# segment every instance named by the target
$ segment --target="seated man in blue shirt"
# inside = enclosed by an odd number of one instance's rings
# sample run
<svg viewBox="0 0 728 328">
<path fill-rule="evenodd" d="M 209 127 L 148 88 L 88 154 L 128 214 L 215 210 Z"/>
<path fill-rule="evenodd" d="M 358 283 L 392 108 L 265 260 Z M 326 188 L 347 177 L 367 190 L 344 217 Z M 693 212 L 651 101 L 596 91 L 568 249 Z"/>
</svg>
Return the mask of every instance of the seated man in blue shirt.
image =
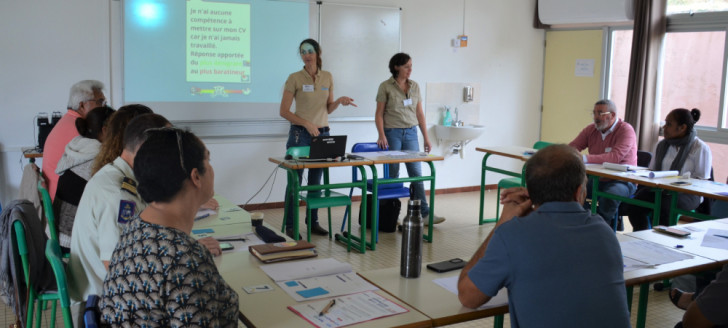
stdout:
<svg viewBox="0 0 728 328">
<path fill-rule="evenodd" d="M 552 145 L 541 150 L 526 162 L 525 177 L 527 188 L 511 188 L 503 196 L 504 211 L 496 226 L 462 271 L 458 282 L 459 298 L 463 306 L 475 308 L 487 302 L 504 286 L 508 289 L 511 327 L 630 327 L 626 298 L 621 249 L 613 231 L 605 224 L 600 216 L 586 211 L 582 206 L 586 193 L 586 176 L 581 157 L 575 150 L 565 145 Z"/>
</svg>

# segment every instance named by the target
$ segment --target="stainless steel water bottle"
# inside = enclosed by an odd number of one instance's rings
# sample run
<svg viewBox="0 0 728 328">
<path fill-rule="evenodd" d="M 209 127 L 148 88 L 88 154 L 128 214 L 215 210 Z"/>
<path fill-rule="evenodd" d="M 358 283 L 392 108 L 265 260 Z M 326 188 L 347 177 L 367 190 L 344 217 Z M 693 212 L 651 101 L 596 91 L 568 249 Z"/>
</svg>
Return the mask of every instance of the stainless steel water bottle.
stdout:
<svg viewBox="0 0 728 328">
<path fill-rule="evenodd" d="M 420 213 L 420 200 L 409 200 L 407 214 L 403 221 L 402 226 L 403 235 L 402 239 L 401 258 L 401 264 L 400 273 L 402 277 L 409 278 L 415 278 L 419 277 L 421 271 L 422 255 L 423 225 L 423 220 Z"/>
</svg>

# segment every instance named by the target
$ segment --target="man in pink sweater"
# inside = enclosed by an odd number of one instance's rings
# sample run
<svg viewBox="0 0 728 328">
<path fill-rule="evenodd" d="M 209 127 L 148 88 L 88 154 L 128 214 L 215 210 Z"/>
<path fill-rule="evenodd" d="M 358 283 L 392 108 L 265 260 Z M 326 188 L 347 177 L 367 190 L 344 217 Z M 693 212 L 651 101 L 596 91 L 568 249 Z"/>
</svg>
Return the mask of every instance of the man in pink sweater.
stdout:
<svg viewBox="0 0 728 328">
<path fill-rule="evenodd" d="M 593 114 L 594 123 L 585 127 L 569 145 L 581 151 L 588 148 L 588 154 L 582 155 L 584 162 L 589 163 L 601 164 L 605 162 L 630 165 L 637 165 L 637 156 L 636 133 L 631 125 L 617 118 L 616 105 L 610 100 L 600 100 L 594 105 Z M 600 191 L 625 197 L 630 197 L 635 191 L 636 187 L 633 183 L 604 179 L 600 179 L 599 184 Z M 620 201 L 599 197 L 597 211 L 611 227 L 612 226 Z M 591 199 L 592 184 L 590 179 L 587 188 L 587 197 Z"/>
<path fill-rule="evenodd" d="M 84 118 L 88 112 L 97 107 L 106 105 L 106 99 L 103 92 L 104 86 L 102 82 L 94 80 L 83 80 L 73 85 L 70 90 L 67 113 L 59 120 L 49 134 L 44 145 L 42 170 L 47 179 L 46 182 L 51 199 L 54 199 L 55 194 L 59 177 L 56 171 L 56 167 L 64 152 L 67 144 L 74 138 L 79 135 L 75 125 L 76 118 Z"/>
</svg>

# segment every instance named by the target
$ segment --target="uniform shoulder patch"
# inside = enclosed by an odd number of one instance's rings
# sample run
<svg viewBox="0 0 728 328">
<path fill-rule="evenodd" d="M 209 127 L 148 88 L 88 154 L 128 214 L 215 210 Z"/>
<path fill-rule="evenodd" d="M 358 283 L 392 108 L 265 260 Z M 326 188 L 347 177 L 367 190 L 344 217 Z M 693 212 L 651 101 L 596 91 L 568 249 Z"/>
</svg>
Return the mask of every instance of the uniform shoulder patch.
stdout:
<svg viewBox="0 0 728 328">
<path fill-rule="evenodd" d="M 134 217 L 135 213 L 136 205 L 134 201 L 124 200 L 120 200 L 119 213 L 117 222 L 121 224 L 126 224 Z"/>
<path fill-rule="evenodd" d="M 125 191 L 135 196 L 137 195 L 137 182 L 132 179 L 128 177 L 124 177 L 122 181 L 121 188 L 121 190 Z"/>
</svg>

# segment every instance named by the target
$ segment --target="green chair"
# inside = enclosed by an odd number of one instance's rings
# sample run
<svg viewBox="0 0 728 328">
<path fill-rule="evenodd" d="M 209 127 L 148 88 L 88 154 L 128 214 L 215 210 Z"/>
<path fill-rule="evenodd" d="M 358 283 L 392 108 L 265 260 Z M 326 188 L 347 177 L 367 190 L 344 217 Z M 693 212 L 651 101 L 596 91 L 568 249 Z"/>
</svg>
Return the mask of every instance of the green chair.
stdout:
<svg viewBox="0 0 728 328">
<path fill-rule="evenodd" d="M 50 263 L 56 279 L 57 288 L 57 292 L 55 295 L 55 300 L 60 301 L 63 318 L 65 327 L 69 328 L 73 328 L 71 312 L 71 304 L 68 289 L 65 267 L 62 258 L 62 254 L 57 240 L 50 239 L 46 244 L 46 248 L 45 253 L 46 257 Z M 53 306 L 55 315 L 56 302 L 54 301 Z M 51 327 L 53 327 L 55 320 L 52 318 Z"/>
<path fill-rule="evenodd" d="M 39 181 L 37 186 L 38 190 L 41 195 L 43 209 L 47 220 L 47 224 L 49 228 L 50 234 L 50 239 L 55 240 L 59 243 L 59 238 L 57 230 L 57 225 L 53 208 L 52 202 L 48 191 L 43 185 L 43 180 Z M 63 253 L 63 258 L 70 258 L 70 253 Z"/>
<path fill-rule="evenodd" d="M 29 255 L 24 225 L 19 221 L 15 221 L 13 227 L 15 234 L 15 240 L 22 265 L 25 282 L 28 291 L 26 327 L 32 327 L 34 319 L 34 311 L 35 313 L 36 328 L 41 326 L 42 312 L 40 306 L 37 312 L 35 312 L 35 306 L 36 300 L 42 306 L 47 301 L 52 301 L 51 315 L 50 322 L 50 327 L 55 327 L 56 313 L 57 305 L 56 301 L 61 299 L 60 291 L 48 291 L 38 294 L 35 290 L 34 283 L 30 281 Z M 67 308 L 64 312 L 64 322 L 67 327 L 73 327 L 71 323 L 70 303 L 66 289 L 65 278 L 65 272 L 63 275 L 63 293 L 65 293 L 66 304 Z M 47 248 L 51 244 L 50 240 L 46 244 Z M 63 266 L 61 262 L 61 268 L 63 271 Z M 58 251 L 60 255 L 60 246 Z M 54 245 L 58 245 L 56 241 Z"/>
<path fill-rule="evenodd" d="M 497 222 L 500 216 L 500 197 L 501 189 L 505 189 L 523 186 L 523 182 L 522 178 L 513 177 L 509 178 L 502 179 L 498 182 L 497 189 L 497 195 L 496 202 L 497 200 L 496 209 L 496 216 L 493 222 Z M 539 150 L 548 146 L 553 143 L 542 141 L 536 141 L 533 146 L 534 149 Z"/>
<path fill-rule="evenodd" d="M 327 189 L 318 191 L 302 191 L 299 196 L 306 202 L 307 214 L 307 241 L 311 241 L 311 209 L 328 208 L 328 226 L 329 238 L 332 238 L 331 223 L 331 207 L 346 206 L 346 211 L 350 213 L 351 205 L 351 198 L 344 194 L 332 191 Z M 286 154 L 294 158 L 305 157 L 309 155 L 310 150 L 309 146 L 288 147 Z M 288 170 L 289 175 L 288 180 L 287 194 L 291 194 L 294 187 L 291 182 L 295 179 L 293 175 L 297 175 L 297 172 L 293 170 Z M 298 221 L 293 218 L 289 218 L 293 221 L 294 233 L 295 238 L 300 227 Z M 328 168 L 324 168 L 324 180 L 323 184 L 329 184 L 329 179 Z M 284 209 L 288 207 L 289 198 L 287 196 Z M 285 220 L 281 231 L 285 233 Z"/>
<path fill-rule="evenodd" d="M 50 232 L 50 238 L 54 240 L 58 240 L 57 226 L 55 220 L 55 216 L 53 210 L 52 201 L 48 191 L 43 185 L 44 182 L 41 178 L 37 185 L 38 190 L 41 195 L 42 204 L 44 212 Z"/>
</svg>

